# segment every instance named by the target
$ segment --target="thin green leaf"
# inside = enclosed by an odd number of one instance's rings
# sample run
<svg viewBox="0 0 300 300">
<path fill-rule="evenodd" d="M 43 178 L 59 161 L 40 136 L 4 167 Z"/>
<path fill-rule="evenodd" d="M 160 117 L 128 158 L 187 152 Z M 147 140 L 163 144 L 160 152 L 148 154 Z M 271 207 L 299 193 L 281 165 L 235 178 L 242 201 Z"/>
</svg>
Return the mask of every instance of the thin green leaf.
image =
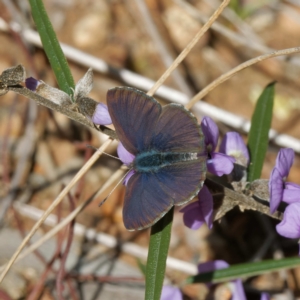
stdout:
<svg viewBox="0 0 300 300">
<path fill-rule="evenodd" d="M 268 135 L 271 125 L 273 107 L 274 97 L 274 89 L 275 81 L 266 87 L 260 96 L 257 102 L 252 118 L 248 141 L 248 146 L 250 154 L 251 162 L 248 169 L 248 181 L 252 181 L 260 178 L 261 173 L 265 156 L 267 149 L 269 140 Z"/>
<path fill-rule="evenodd" d="M 273 271 L 279 271 L 279 270 L 295 268 L 295 267 L 300 266 L 300 257 L 294 258 L 286 258 L 278 260 L 267 260 L 259 262 L 254 262 L 236 265 L 225 269 L 217 270 L 213 272 L 209 272 L 189 277 L 186 282 L 188 284 L 196 283 L 209 282 L 215 283 L 233 280 L 235 279 L 248 277 L 266 273 Z"/>
<path fill-rule="evenodd" d="M 146 275 L 146 265 L 139 259 L 137 259 L 137 263 L 140 270 L 145 277 Z"/>
<path fill-rule="evenodd" d="M 147 263 L 146 270 L 146 281 L 145 300 L 159 300 L 160 298 L 163 284 L 166 266 L 166 261 L 170 242 L 172 221 L 173 219 L 174 208 L 172 208 L 162 219 L 152 226 L 149 247 Z"/>
<path fill-rule="evenodd" d="M 69 95 L 73 94 L 72 90 L 75 86 L 73 78 L 66 59 L 63 53 L 53 28 L 43 4 L 42 0 L 29 0 L 32 12 L 32 15 L 41 39 L 43 46 L 52 68 L 55 74 L 60 89 L 67 93 Z"/>
</svg>

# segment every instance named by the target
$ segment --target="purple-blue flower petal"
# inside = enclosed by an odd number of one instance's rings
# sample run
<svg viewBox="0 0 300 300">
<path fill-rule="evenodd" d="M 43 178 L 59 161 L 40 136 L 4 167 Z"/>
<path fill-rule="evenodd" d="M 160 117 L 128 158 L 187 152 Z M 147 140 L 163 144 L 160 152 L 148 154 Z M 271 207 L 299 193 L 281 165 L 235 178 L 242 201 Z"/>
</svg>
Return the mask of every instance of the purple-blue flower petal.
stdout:
<svg viewBox="0 0 300 300">
<path fill-rule="evenodd" d="M 200 228 L 205 222 L 205 221 L 200 210 L 199 201 L 197 201 L 189 204 L 185 207 L 180 210 L 180 212 L 183 212 L 183 219 L 184 225 L 188 227 L 193 230 L 196 230 Z"/>
<path fill-rule="evenodd" d="M 30 78 L 26 78 L 25 81 L 25 85 L 29 90 L 34 91 L 35 91 L 40 82 L 41 81 L 39 81 L 32 77 L 28 77 Z"/>
<path fill-rule="evenodd" d="M 222 141 L 220 145 L 219 152 L 222 153 L 232 156 L 236 159 L 238 163 L 242 165 L 247 166 L 249 162 L 249 153 L 247 148 L 241 136 L 236 132 L 227 132 L 224 136 Z"/>
<path fill-rule="evenodd" d="M 131 177 L 131 176 L 135 174 L 135 172 L 132 168 L 126 175 L 123 182 L 123 185 L 127 186 L 128 182 Z"/>
<path fill-rule="evenodd" d="M 209 229 L 213 228 L 212 227 L 213 219 L 213 198 L 207 186 L 203 185 L 203 186 L 199 193 L 198 194 L 198 199 L 199 207 L 201 211 L 205 221 Z"/>
<path fill-rule="evenodd" d="M 278 170 L 282 178 L 286 178 L 288 175 L 291 167 L 293 163 L 294 157 L 294 150 L 290 148 L 281 148 L 279 152 L 276 159 L 276 167 Z"/>
<path fill-rule="evenodd" d="M 270 295 L 267 293 L 262 293 L 261 296 L 260 300 L 270 300 Z"/>
<path fill-rule="evenodd" d="M 201 126 L 205 139 L 205 143 L 208 148 L 209 148 L 208 151 L 213 153 L 217 146 L 219 136 L 219 132 L 218 128 L 216 124 L 211 118 L 206 116 L 202 119 Z"/>
<path fill-rule="evenodd" d="M 281 235 L 288 238 L 300 238 L 300 203 L 296 202 L 291 204 L 287 206 L 284 212 L 283 219 L 276 227 L 277 232 Z"/>
<path fill-rule="evenodd" d="M 233 171 L 235 159 L 232 157 L 222 153 L 212 153 L 211 155 L 211 159 L 207 159 L 207 171 L 211 173 L 218 176 L 221 176 L 225 174 L 229 174 Z"/>
<path fill-rule="evenodd" d="M 282 201 L 283 201 L 289 204 L 296 202 L 300 202 L 300 189 L 285 189 L 283 190 Z"/>
<path fill-rule="evenodd" d="M 292 182 L 286 182 L 285 185 L 285 189 L 300 190 L 300 185 L 297 184 Z"/>
<path fill-rule="evenodd" d="M 96 105 L 95 111 L 93 117 L 92 115 L 92 120 L 94 124 L 99 125 L 108 125 L 112 124 L 112 121 L 106 105 L 102 103 L 100 103 Z"/>
<path fill-rule="evenodd" d="M 269 182 L 270 203 L 270 212 L 273 214 L 277 209 L 282 199 L 284 186 L 283 180 L 281 175 L 278 169 L 275 166 L 272 171 Z"/>
<path fill-rule="evenodd" d="M 233 281 L 233 287 L 232 296 L 232 300 L 247 300 L 246 297 L 243 286 L 242 282 L 239 278 L 238 280 Z"/>
<path fill-rule="evenodd" d="M 121 142 L 119 142 L 117 149 L 118 156 L 125 165 L 129 166 L 133 161 L 135 157 L 136 156 L 127 151 Z"/>
<path fill-rule="evenodd" d="M 183 218 L 184 224 L 191 229 L 196 230 L 200 228 L 205 222 L 211 230 L 213 221 L 213 199 L 211 194 L 207 187 L 203 186 L 198 195 L 198 201 L 189 204 L 179 211 L 184 213 Z"/>
<path fill-rule="evenodd" d="M 162 292 L 160 300 L 182 300 L 183 298 L 182 294 L 179 288 L 171 286 L 163 286 Z"/>
<path fill-rule="evenodd" d="M 198 264 L 198 272 L 199 274 L 203 273 L 210 272 L 217 270 L 222 269 L 229 267 L 229 264 L 226 262 L 222 260 L 217 260 L 213 261 L 210 261 L 203 263 Z"/>
</svg>

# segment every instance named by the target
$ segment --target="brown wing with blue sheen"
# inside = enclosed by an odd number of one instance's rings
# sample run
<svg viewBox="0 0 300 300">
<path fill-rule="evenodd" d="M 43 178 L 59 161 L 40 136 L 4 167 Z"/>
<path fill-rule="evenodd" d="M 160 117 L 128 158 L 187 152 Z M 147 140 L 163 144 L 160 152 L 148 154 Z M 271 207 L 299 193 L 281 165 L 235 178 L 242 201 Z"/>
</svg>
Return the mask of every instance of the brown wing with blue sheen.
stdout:
<svg viewBox="0 0 300 300">
<path fill-rule="evenodd" d="M 164 151 L 183 152 L 196 152 L 200 154 L 205 154 L 204 137 L 200 125 L 195 117 L 187 110 L 183 106 L 175 104 L 170 104 L 165 106 L 164 106 L 155 127 L 153 138 L 151 145 L 158 150 Z"/>
<path fill-rule="evenodd" d="M 144 93 L 135 89 L 126 87 L 121 87 L 110 89 L 107 94 L 107 101 L 108 109 L 118 136 L 123 145 L 130 153 L 135 154 L 149 148 L 149 144 L 150 144 L 156 123 L 160 115 L 162 108 L 160 104 L 152 97 L 148 96 Z"/>
<path fill-rule="evenodd" d="M 160 186 L 155 174 L 145 173 L 135 173 L 130 179 L 126 188 L 123 211 L 123 218 L 125 227 L 129 230 L 140 230 L 149 227 L 158 221 L 164 214 L 170 210 L 173 205 L 170 195 Z"/>
<path fill-rule="evenodd" d="M 123 216 L 125 227 L 129 230 L 143 229 L 152 225 L 168 212 L 173 205 L 181 205 L 189 201 L 194 198 L 202 187 L 206 169 L 204 157 L 198 160 L 179 163 L 163 168 L 158 173 L 137 173 L 132 176 L 129 181 L 126 190 L 123 211 Z"/>
</svg>

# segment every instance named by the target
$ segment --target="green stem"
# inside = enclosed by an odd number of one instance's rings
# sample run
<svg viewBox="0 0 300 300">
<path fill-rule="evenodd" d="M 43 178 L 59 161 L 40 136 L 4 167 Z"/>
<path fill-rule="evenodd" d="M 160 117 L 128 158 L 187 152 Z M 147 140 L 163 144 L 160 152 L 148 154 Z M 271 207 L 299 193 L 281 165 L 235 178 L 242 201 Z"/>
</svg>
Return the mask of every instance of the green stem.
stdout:
<svg viewBox="0 0 300 300">
<path fill-rule="evenodd" d="M 159 300 L 161 295 L 162 288 L 165 274 L 166 263 L 169 247 L 174 209 L 173 207 L 162 219 L 152 226 L 150 239 L 148 256 L 146 270 L 146 281 L 145 300 Z"/>
</svg>

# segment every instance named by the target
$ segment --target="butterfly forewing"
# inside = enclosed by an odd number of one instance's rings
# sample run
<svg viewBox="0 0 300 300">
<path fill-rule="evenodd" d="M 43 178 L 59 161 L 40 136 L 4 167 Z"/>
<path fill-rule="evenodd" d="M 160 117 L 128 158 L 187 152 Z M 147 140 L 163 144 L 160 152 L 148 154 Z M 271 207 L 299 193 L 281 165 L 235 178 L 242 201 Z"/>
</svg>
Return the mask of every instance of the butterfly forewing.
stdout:
<svg viewBox="0 0 300 300">
<path fill-rule="evenodd" d="M 148 96 L 144 93 L 127 87 L 119 88 L 110 89 L 107 94 L 107 103 L 109 112 L 119 138 L 126 149 L 132 154 L 136 154 L 148 148 L 154 129 L 156 123 L 161 111 L 161 105 L 153 98 Z"/>
<path fill-rule="evenodd" d="M 156 124 L 155 130 L 152 142 L 153 147 L 162 151 L 187 152 L 202 154 L 204 154 L 204 141 L 202 132 L 201 128 L 196 119 L 192 114 L 181 105 L 174 104 L 170 104 L 163 107 L 162 111 L 158 120 Z"/>
</svg>

